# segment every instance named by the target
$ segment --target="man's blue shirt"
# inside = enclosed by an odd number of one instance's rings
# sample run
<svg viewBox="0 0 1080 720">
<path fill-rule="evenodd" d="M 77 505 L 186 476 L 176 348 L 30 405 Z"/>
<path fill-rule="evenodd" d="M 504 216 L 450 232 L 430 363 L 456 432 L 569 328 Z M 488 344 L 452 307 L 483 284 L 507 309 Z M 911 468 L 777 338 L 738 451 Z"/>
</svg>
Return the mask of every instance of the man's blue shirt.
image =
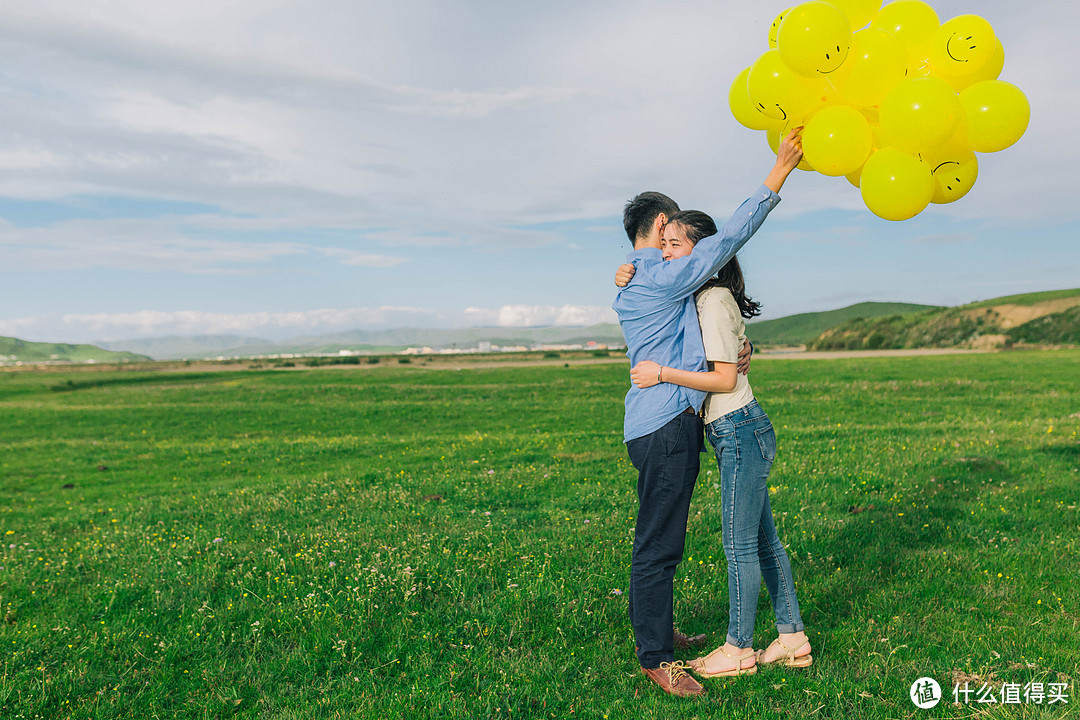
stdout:
<svg viewBox="0 0 1080 720">
<path fill-rule="evenodd" d="M 700 240 L 689 255 L 664 262 L 660 249 L 644 248 L 628 254 L 627 262 L 635 265 L 636 271 L 630 284 L 620 289 L 612 307 L 618 315 L 632 367 L 642 360 L 652 360 L 664 366 L 693 371 L 703 371 L 708 369 L 693 294 L 709 278 L 729 261 L 757 230 L 781 198 L 763 184 L 731 217 L 719 234 Z M 707 393 L 669 383 L 662 383 L 643 389 L 631 385 L 625 399 L 624 441 L 645 436 L 659 429 L 688 408 L 700 409 Z"/>
</svg>

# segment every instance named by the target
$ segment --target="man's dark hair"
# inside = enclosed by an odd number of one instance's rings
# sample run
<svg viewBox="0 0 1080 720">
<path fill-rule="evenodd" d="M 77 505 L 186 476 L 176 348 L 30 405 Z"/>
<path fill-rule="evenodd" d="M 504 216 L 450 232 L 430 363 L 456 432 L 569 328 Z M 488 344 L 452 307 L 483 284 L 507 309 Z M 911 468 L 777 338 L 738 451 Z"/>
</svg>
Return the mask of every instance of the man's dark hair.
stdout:
<svg viewBox="0 0 1080 720">
<path fill-rule="evenodd" d="M 673 200 L 660 192 L 643 192 L 631 199 L 624 208 L 624 228 L 632 245 L 636 245 L 636 240 L 648 234 L 648 230 L 657 217 L 662 213 L 670 217 L 679 211 L 679 205 Z"/>
<path fill-rule="evenodd" d="M 732 257 L 720 270 L 717 275 L 710 279 L 703 287 L 716 285 L 727 288 L 734 298 L 742 316 L 748 319 L 761 314 L 761 303 L 755 301 L 746 294 L 743 273 L 736 257 Z M 668 226 L 678 226 L 689 241 L 695 245 L 701 240 L 717 233 L 717 228 L 711 217 L 701 211 L 680 211 L 668 217 Z"/>
</svg>

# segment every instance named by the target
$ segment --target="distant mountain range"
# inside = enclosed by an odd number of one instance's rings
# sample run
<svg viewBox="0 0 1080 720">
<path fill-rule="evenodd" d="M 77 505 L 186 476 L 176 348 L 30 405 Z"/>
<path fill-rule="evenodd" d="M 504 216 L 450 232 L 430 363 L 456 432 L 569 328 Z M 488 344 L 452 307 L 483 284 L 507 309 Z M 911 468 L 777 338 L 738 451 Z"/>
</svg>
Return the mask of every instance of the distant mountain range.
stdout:
<svg viewBox="0 0 1080 720">
<path fill-rule="evenodd" d="M 336 353 L 341 351 L 379 353 L 397 352 L 412 347 L 429 347 L 435 350 L 454 349 L 476 349 L 483 343 L 505 346 L 568 345 L 595 343 L 621 346 L 624 342 L 619 326 L 614 324 L 599 324 L 585 327 L 490 328 L 440 329 L 409 328 L 374 331 L 357 330 L 345 332 L 292 338 L 276 343 L 265 339 L 231 336 L 166 337 L 103 342 L 99 344 L 110 349 L 123 349 L 148 355 L 156 359 L 190 359 L 291 354 L 317 354 Z"/>
<path fill-rule="evenodd" d="M 226 335 L 179 336 L 99 342 L 102 348 L 135 352 L 161 360 L 296 354 L 322 354 L 342 352 L 383 353 L 399 352 L 411 347 L 429 347 L 434 350 L 475 349 L 484 343 L 500 346 L 585 345 L 591 342 L 622 347 L 625 342 L 618 324 L 602 323 L 584 327 L 543 327 L 527 328 L 505 327 L 450 329 L 407 328 L 387 330 L 361 330 L 292 338 L 279 342 L 258 338 Z M 747 333 L 757 345 L 801 345 L 810 342 L 824 331 L 848 319 L 918 312 L 935 306 L 898 303 L 862 303 L 838 310 L 802 314 L 749 324 Z"/>
<path fill-rule="evenodd" d="M 1014 345 L 1080 345 L 1080 288 L 1001 297 L 957 307 L 944 307 L 904 303 L 862 303 L 831 311 L 801 314 L 747 324 L 747 335 L 759 347 L 804 345 L 813 350 L 937 347 L 1006 347 Z M 618 324 L 598 324 L 585 327 L 473 328 L 450 330 L 411 328 L 375 331 L 354 330 L 349 332 L 299 337 L 276 343 L 266 339 L 231 335 L 177 336 L 102 342 L 98 346 L 25 342 L 19 339 L 0 337 L 0 363 L 25 362 L 128 362 L 160 360 L 248 357 L 271 355 L 335 354 L 343 351 L 363 353 L 394 353 L 410 348 L 429 348 L 436 350 L 518 346 L 525 347 L 598 344 L 619 347 L 625 344 Z"/>
<path fill-rule="evenodd" d="M 198 336 L 171 336 L 113 341 L 103 341 L 95 344 L 109 350 L 123 350 L 143 354 L 155 359 L 172 359 L 199 358 L 222 355 L 233 356 L 250 347 L 262 347 L 272 345 L 271 340 L 231 335 L 200 335 Z"/>
</svg>

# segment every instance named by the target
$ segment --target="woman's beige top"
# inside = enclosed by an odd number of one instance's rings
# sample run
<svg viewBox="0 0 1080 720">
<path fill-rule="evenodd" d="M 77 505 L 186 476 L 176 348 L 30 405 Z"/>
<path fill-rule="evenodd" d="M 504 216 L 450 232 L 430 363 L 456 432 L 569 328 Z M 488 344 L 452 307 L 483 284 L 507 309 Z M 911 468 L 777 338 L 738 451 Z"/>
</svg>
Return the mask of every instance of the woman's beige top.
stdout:
<svg viewBox="0 0 1080 720">
<path fill-rule="evenodd" d="M 735 364 L 745 340 L 745 325 L 738 306 L 731 292 L 727 288 L 710 285 L 696 295 L 698 317 L 707 360 Z M 704 419 L 706 424 L 751 402 L 755 398 L 745 374 L 737 373 L 736 387 L 729 393 L 709 393 L 704 404 Z"/>
</svg>

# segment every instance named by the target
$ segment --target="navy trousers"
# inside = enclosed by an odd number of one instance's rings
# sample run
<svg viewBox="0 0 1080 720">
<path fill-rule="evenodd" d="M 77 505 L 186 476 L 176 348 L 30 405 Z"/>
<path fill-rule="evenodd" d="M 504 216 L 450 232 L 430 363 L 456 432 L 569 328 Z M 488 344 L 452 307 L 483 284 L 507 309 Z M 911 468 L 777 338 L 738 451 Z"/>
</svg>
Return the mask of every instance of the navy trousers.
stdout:
<svg viewBox="0 0 1080 720">
<path fill-rule="evenodd" d="M 673 659 L 673 592 L 675 571 L 683 556 L 690 499 L 698 476 L 703 440 L 703 422 L 696 414 L 682 413 L 656 432 L 627 442 L 628 456 L 639 473 L 637 489 L 639 504 L 635 533 L 629 590 L 629 618 L 636 637 L 638 659 L 642 668 L 654 668 Z"/>
</svg>

